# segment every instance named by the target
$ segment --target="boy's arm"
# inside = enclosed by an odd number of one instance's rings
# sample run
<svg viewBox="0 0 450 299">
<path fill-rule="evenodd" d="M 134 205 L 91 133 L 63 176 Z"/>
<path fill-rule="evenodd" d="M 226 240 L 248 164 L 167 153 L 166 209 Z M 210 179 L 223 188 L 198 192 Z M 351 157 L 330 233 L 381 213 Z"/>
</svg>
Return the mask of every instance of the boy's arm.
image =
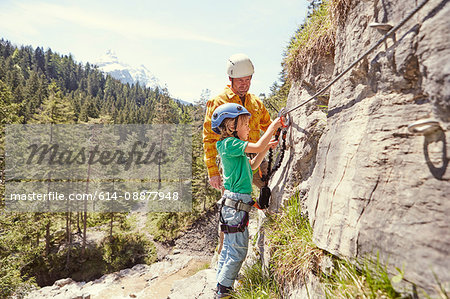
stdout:
<svg viewBox="0 0 450 299">
<path fill-rule="evenodd" d="M 279 117 L 278 117 L 270 124 L 267 130 L 261 138 L 255 143 L 248 143 L 248 144 L 245 150 L 246 153 L 259 153 L 265 150 L 274 132 L 280 127 L 281 127 L 281 121 Z"/>
<path fill-rule="evenodd" d="M 251 160 L 250 161 L 251 168 L 252 170 L 256 170 L 260 165 L 264 158 L 268 150 L 277 146 L 278 142 L 277 140 L 272 140 L 274 141 L 270 141 L 269 143 L 263 151 L 259 153 Z"/>
</svg>

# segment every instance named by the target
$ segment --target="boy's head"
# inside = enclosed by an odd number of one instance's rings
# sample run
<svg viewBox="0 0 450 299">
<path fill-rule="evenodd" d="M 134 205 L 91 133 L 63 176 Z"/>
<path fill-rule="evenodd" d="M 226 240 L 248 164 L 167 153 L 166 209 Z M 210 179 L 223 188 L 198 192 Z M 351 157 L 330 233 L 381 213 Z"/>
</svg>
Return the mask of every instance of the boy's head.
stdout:
<svg viewBox="0 0 450 299">
<path fill-rule="evenodd" d="M 249 125 L 249 121 L 251 114 L 241 105 L 233 103 L 226 103 L 216 108 L 213 113 L 211 123 L 212 129 L 215 133 L 220 134 L 222 138 L 231 137 L 233 136 L 240 139 L 244 140 L 248 139 Z"/>
<path fill-rule="evenodd" d="M 219 127 L 221 138 L 234 137 L 238 138 L 242 140 L 248 140 L 249 133 L 250 129 L 249 127 L 250 115 L 240 115 L 235 118 L 229 118 L 225 119 Z"/>
</svg>

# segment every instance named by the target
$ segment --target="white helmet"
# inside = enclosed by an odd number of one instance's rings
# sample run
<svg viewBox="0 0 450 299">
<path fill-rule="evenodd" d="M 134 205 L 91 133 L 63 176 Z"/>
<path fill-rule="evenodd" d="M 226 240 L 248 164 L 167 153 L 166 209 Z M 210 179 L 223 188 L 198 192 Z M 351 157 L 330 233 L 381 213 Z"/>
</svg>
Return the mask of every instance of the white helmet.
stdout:
<svg viewBox="0 0 450 299">
<path fill-rule="evenodd" d="M 241 54 L 235 54 L 230 57 L 227 62 L 227 72 L 229 77 L 234 78 L 239 78 L 248 76 L 253 75 L 254 71 L 254 67 L 251 61 L 247 55 L 243 54 L 239 53 Z"/>
</svg>

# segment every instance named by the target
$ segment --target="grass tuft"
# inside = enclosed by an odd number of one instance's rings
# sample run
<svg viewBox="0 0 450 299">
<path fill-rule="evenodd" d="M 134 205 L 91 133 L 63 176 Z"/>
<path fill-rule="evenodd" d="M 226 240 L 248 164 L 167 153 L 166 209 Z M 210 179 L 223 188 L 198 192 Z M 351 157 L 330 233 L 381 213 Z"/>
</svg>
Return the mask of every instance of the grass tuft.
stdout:
<svg viewBox="0 0 450 299">
<path fill-rule="evenodd" d="M 277 281 L 280 285 L 286 285 L 290 282 L 304 281 L 307 274 L 311 272 L 316 274 L 320 271 L 319 266 L 323 253 L 312 241 L 312 229 L 307 218 L 302 215 L 300 208 L 300 202 L 297 194 L 290 199 L 284 209 L 284 213 L 280 215 L 273 215 L 270 219 L 267 233 L 267 237 L 271 245 L 271 262 L 274 267 L 274 274 Z"/>
<path fill-rule="evenodd" d="M 325 298 L 401 298 L 402 294 L 395 290 L 393 285 L 403 280 L 404 274 L 403 270 L 397 268 L 398 275 L 393 276 L 388 273 L 387 266 L 381 263 L 379 255 L 375 260 L 368 258 L 352 261 L 332 256 L 315 245 L 312 236 L 312 229 L 306 216 L 301 212 L 299 195 L 298 193 L 286 202 L 282 214 L 271 215 L 266 230 L 266 236 L 271 248 L 269 266 L 269 270 L 262 270 L 260 262 L 245 270 L 243 285 L 238 291 L 234 298 L 282 298 L 287 290 L 297 287 L 306 283 L 310 273 L 319 277 Z M 331 270 L 323 266 L 322 261 L 328 255 L 332 261 Z M 441 293 L 446 295 L 445 288 L 441 287 Z"/>
<path fill-rule="evenodd" d="M 304 24 L 299 27 L 287 47 L 283 64 L 290 81 L 298 80 L 303 72 L 305 67 L 314 63 L 318 58 L 329 56 L 334 56 L 336 30 L 338 26 L 344 24 L 349 11 L 352 5 L 352 0 L 324 0 L 320 5 L 309 14 Z"/>
<path fill-rule="evenodd" d="M 290 43 L 287 48 L 286 56 L 283 62 L 284 67 L 287 69 L 288 78 L 292 81 L 297 80 L 301 75 L 305 66 L 314 62 L 317 58 L 334 54 L 335 28 L 331 12 L 331 6 L 328 1 L 324 1 L 318 8 L 314 10 L 306 21 L 306 23 L 300 26 L 292 38 Z"/>
<path fill-rule="evenodd" d="M 378 256 L 375 262 L 367 258 L 361 261 L 351 262 L 346 259 L 336 259 L 332 275 L 324 277 L 324 290 L 327 298 L 402 298 L 401 294 L 396 291 L 393 286 L 387 270 L 387 266 L 381 264 Z M 401 278 L 404 273 L 400 273 Z"/>
<path fill-rule="evenodd" d="M 332 18 L 335 25 L 340 25 L 344 24 L 347 18 L 349 11 L 353 4 L 352 0 L 334 0 L 330 1 L 330 7 L 332 14 Z"/>
<path fill-rule="evenodd" d="M 257 262 L 251 266 L 246 266 L 243 270 L 244 278 L 240 281 L 240 285 L 237 289 L 232 295 L 232 298 L 239 299 L 264 299 L 281 298 L 280 291 L 276 282 L 274 278 L 272 270 L 262 267 L 261 262 Z"/>
</svg>

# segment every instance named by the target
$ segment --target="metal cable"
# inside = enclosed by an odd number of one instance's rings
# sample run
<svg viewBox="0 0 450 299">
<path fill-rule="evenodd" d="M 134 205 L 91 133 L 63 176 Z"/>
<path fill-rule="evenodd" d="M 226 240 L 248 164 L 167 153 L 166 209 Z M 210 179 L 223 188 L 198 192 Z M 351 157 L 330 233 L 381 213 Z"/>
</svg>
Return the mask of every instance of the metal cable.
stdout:
<svg viewBox="0 0 450 299">
<path fill-rule="evenodd" d="M 369 54 L 375 49 L 390 36 L 394 33 L 401 27 L 416 13 L 430 0 L 424 0 L 402 20 L 401 20 L 399 24 L 394 27 L 387 33 L 377 42 L 373 46 L 357 59 L 349 66 L 342 72 L 338 75 L 327 85 L 312 96 L 308 99 L 302 103 L 286 111 L 284 115 L 285 115 L 299 108 L 312 100 L 321 94 L 331 86 L 352 68 Z"/>
</svg>

